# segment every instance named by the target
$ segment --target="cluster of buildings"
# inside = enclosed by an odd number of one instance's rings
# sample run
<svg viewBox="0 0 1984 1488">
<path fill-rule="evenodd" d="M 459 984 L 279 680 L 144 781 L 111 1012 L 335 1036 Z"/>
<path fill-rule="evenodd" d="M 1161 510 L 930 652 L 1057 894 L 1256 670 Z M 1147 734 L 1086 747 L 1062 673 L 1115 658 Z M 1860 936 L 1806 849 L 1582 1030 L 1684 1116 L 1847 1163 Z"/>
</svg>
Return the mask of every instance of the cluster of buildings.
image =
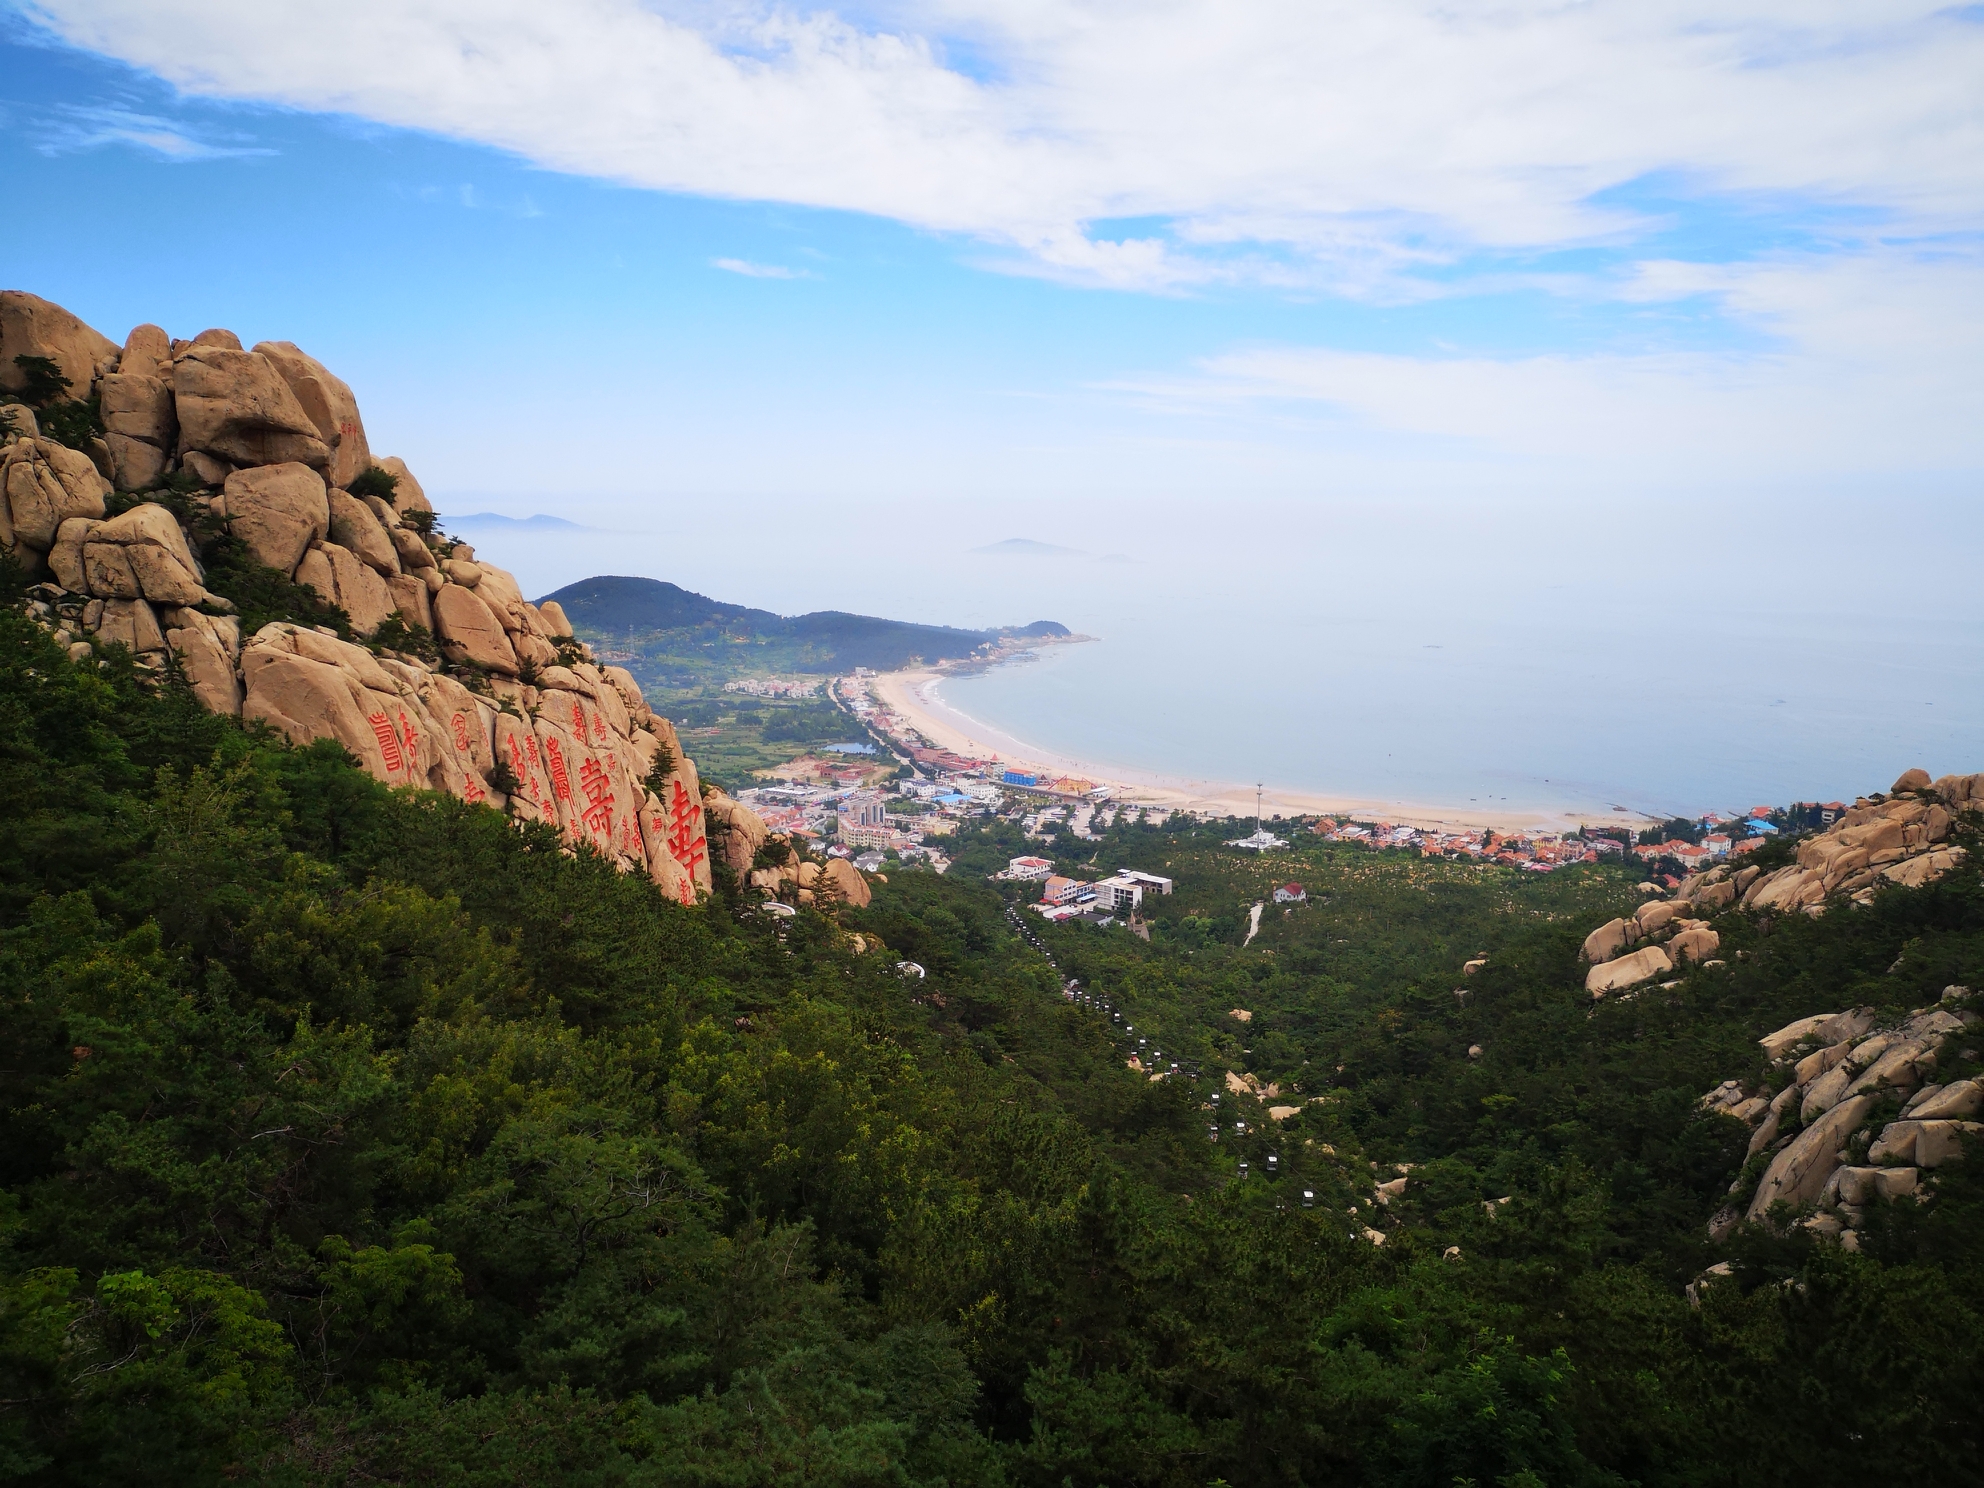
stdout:
<svg viewBox="0 0 1984 1488">
<path fill-rule="evenodd" d="M 722 686 L 724 691 L 768 698 L 801 699 L 815 697 L 821 686 L 821 679 L 783 679 L 774 678 L 751 678 L 729 681 Z"/>
<path fill-rule="evenodd" d="M 1623 845 L 1614 839 L 1539 833 L 1500 834 L 1490 830 L 1443 832 L 1384 822 L 1360 823 L 1323 818 L 1310 829 L 1326 841 L 1350 843 L 1378 849 L 1405 849 L 1457 860 L 1472 860 L 1536 871 L 1547 871 L 1577 863 L 1598 861 L 1606 854 L 1623 852 Z"/>
<path fill-rule="evenodd" d="M 1327 841 L 1354 843 L 1375 848 L 1399 848 L 1456 859 L 1471 859 L 1538 871 L 1606 860 L 1672 858 L 1691 873 L 1755 849 L 1781 830 L 1828 825 L 1847 808 L 1840 802 L 1822 804 L 1798 803 L 1789 808 L 1754 807 L 1745 815 L 1709 811 L 1696 821 L 1644 834 L 1636 844 L 1626 832 L 1591 831 L 1563 834 L 1501 834 L 1490 831 L 1439 832 L 1389 823 L 1361 823 L 1323 818 L 1310 829 Z M 1253 846 L 1251 839 L 1230 845 Z"/>
<path fill-rule="evenodd" d="M 1010 881 L 1040 881 L 1043 896 L 1031 907 L 1053 922 L 1079 917 L 1106 924 L 1119 914 L 1134 918 L 1146 895 L 1170 895 L 1175 887 L 1172 879 L 1135 870 L 1122 870 L 1098 881 L 1086 881 L 1055 874 L 1052 861 L 1035 855 L 1012 858 L 1006 870 L 993 877 Z"/>
</svg>

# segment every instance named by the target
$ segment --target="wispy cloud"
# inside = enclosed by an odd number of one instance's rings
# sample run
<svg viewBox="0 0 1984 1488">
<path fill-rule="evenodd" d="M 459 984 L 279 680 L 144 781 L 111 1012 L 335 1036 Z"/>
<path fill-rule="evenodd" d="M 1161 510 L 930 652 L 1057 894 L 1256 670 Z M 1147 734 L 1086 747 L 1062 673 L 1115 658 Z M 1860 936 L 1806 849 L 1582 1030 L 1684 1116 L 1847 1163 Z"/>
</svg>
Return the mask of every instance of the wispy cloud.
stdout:
<svg viewBox="0 0 1984 1488">
<path fill-rule="evenodd" d="M 726 272 L 754 278 L 788 280 L 819 277 L 810 271 L 783 266 L 762 264 L 738 258 L 721 257 L 710 260 L 711 266 Z"/>
<path fill-rule="evenodd" d="M 1984 445 L 1984 255 L 1888 253 L 1783 259 L 1701 274 L 1650 264 L 1633 291 L 1646 298 L 1713 296 L 1736 322 L 1758 330 L 1762 346 L 1743 350 L 1409 355 L 1310 346 L 1256 345 L 1204 359 L 1193 374 L 1117 380 L 1103 390 L 1173 414 L 1322 421 L 1428 452 L 1611 469 L 1689 480 L 1976 469 Z"/>
<path fill-rule="evenodd" d="M 46 155 L 56 155 L 120 145 L 135 148 L 174 162 L 275 155 L 276 150 L 248 143 L 242 135 L 216 139 L 197 132 L 178 121 L 115 107 L 64 106 L 40 120 L 39 150 Z"/>
</svg>

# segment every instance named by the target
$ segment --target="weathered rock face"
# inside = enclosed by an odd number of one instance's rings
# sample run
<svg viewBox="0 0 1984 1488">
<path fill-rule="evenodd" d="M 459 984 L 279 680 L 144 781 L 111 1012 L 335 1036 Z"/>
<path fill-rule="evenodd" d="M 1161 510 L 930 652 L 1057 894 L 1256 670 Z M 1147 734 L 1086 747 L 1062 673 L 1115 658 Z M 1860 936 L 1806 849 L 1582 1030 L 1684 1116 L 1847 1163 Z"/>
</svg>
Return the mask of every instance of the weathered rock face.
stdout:
<svg viewBox="0 0 1984 1488">
<path fill-rule="evenodd" d="M 302 463 L 289 462 L 238 471 L 227 477 L 218 513 L 224 517 L 232 535 L 243 540 L 255 562 L 293 575 L 311 545 L 328 537 L 330 514 L 326 488 L 320 474 Z"/>
<path fill-rule="evenodd" d="M 166 450 L 147 442 L 112 432 L 103 436 L 112 459 L 114 484 L 121 490 L 144 490 L 156 485 L 168 472 L 170 457 Z"/>
<path fill-rule="evenodd" d="M 389 456 L 378 461 L 379 466 L 395 477 L 398 483 L 394 493 L 394 506 L 400 512 L 431 512 L 433 508 L 419 482 L 415 479 L 403 460 L 396 456 Z"/>
<path fill-rule="evenodd" d="M 342 490 L 333 488 L 329 493 L 329 539 L 354 553 L 359 559 L 383 577 L 398 575 L 402 570 L 397 552 L 382 523 L 367 505 Z"/>
<path fill-rule="evenodd" d="M 38 554 L 48 552 L 62 523 L 73 517 L 102 518 L 111 488 L 89 458 L 50 439 L 16 438 L 0 454 L 0 481 L 4 481 L 5 511 L 0 513 L 0 545 L 28 548 Z"/>
<path fill-rule="evenodd" d="M 1766 1215 L 1774 1204 L 1782 1202 L 1797 1208 L 1818 1198 L 1838 1161 L 1846 1139 L 1872 1106 L 1872 1097 L 1857 1096 L 1831 1108 L 1803 1131 L 1772 1163 L 1750 1204 L 1749 1217 L 1754 1220 Z"/>
<path fill-rule="evenodd" d="M 1592 967 L 1586 978 L 1586 990 L 1596 996 L 1601 996 L 1640 984 L 1672 970 L 1673 964 L 1665 950 L 1658 946 L 1649 946 L 1621 958 Z"/>
<path fill-rule="evenodd" d="M 823 877 L 834 898 L 858 907 L 866 907 L 872 902 L 872 893 L 859 871 L 847 860 L 840 858 L 829 858 L 823 871 Z"/>
<path fill-rule="evenodd" d="M 118 346 L 62 307 L 22 291 L 0 291 L 0 391 L 18 392 L 25 386 L 25 375 L 14 359 L 22 355 L 44 357 L 55 363 L 61 374 L 69 380 L 69 396 L 79 399 L 87 398 L 99 365 L 118 355 Z"/>
<path fill-rule="evenodd" d="M 1984 1087 L 1972 1078 L 1934 1084 L 1939 1061 L 1973 1057 L 1964 1050 L 1984 1027 L 1970 988 L 1950 987 L 1940 1007 L 1916 1010 L 1884 1030 L 1870 1008 L 1810 1015 L 1762 1037 L 1758 1044 L 1770 1066 L 1793 1077 L 1768 1103 L 1741 1080 L 1728 1080 L 1702 1098 L 1703 1110 L 1737 1117 L 1754 1127 L 1747 1156 L 1774 1149 L 1777 1153 L 1746 1207 L 1749 1219 L 1764 1219 L 1779 1202 L 1798 1212 L 1819 1209 L 1805 1224 L 1813 1233 L 1856 1246 L 1861 1205 L 1916 1193 L 1932 1170 L 1960 1157 L 1964 1139 L 1984 1132 Z M 1732 1208 L 1710 1223 L 1711 1239 L 1725 1239 L 1738 1220 Z M 1892 1113 L 1896 1093 L 1906 1098 L 1900 1117 L 1875 1130 L 1869 1119 L 1879 1112 Z M 1840 1166 L 1863 1148 L 1858 1165 Z"/>
<path fill-rule="evenodd" d="M 397 606 L 385 582 L 373 569 L 361 563 L 353 552 L 335 543 L 325 542 L 313 545 L 298 563 L 295 575 L 298 582 L 309 584 L 316 592 L 345 611 L 355 631 L 364 638 L 372 635 Z"/>
<path fill-rule="evenodd" d="M 96 459 L 41 437 L 24 408 L 0 450 L 0 540 L 37 576 L 45 568 L 80 652 L 119 643 L 155 672 L 173 655 L 196 696 L 211 710 L 266 722 L 299 743 L 334 738 L 383 783 L 451 794 L 535 822 L 652 880 L 668 898 L 691 904 L 711 889 L 712 838 L 701 781 L 668 720 L 655 716 L 627 671 L 596 668 L 560 609 L 530 605 L 510 573 L 443 539 L 428 539 L 401 515 L 433 510 L 413 473 L 395 456 L 376 462 L 399 480 L 394 501 L 353 497 L 343 486 L 374 463 L 352 389 L 290 342 L 265 342 L 246 352 L 234 334 L 217 328 L 180 342 L 155 325 L 134 328 L 122 350 L 58 308 L 25 295 L 0 296 L 7 379 L 14 353 L 51 356 L 72 380 L 75 397 L 99 396 L 108 429 Z M 371 636 L 391 613 L 434 634 L 450 664 L 379 653 L 312 628 L 280 621 L 244 638 L 227 597 L 207 591 L 200 545 L 212 532 L 204 519 L 189 533 L 166 505 L 141 500 L 105 521 L 113 471 L 119 488 L 141 492 L 177 468 L 218 493 L 190 498 L 259 562 L 307 585 L 346 613 L 357 636 Z M 719 850 L 748 870 L 767 833 L 757 816 L 713 791 Z M 810 868 L 821 900 L 867 903 L 868 885 L 849 864 Z"/>
<path fill-rule="evenodd" d="M 119 372 L 102 376 L 98 385 L 104 424 L 109 432 L 144 442 L 161 450 L 170 448 L 176 440 L 177 424 L 172 386 L 164 377 L 153 374 Z"/>
<path fill-rule="evenodd" d="M 435 630 L 449 659 L 508 676 L 516 676 L 520 669 L 517 656 L 498 617 L 470 589 L 450 582 L 432 596 Z"/>
<path fill-rule="evenodd" d="M 1582 946 L 1583 958 L 1595 966 L 1613 959 L 1641 937 L 1642 933 L 1637 921 L 1620 918 L 1608 922 L 1588 935 Z"/>
<path fill-rule="evenodd" d="M 252 352 L 272 363 L 331 454 L 327 477 L 332 486 L 343 487 L 373 464 L 357 403 L 350 387 L 290 342 L 264 341 L 255 346 Z"/>
<path fill-rule="evenodd" d="M 240 466 L 274 465 L 292 462 L 321 469 L 330 463 L 330 449 L 273 362 L 264 356 L 218 346 L 194 344 L 174 364 L 174 391 L 181 450 L 197 450 Z"/>
</svg>

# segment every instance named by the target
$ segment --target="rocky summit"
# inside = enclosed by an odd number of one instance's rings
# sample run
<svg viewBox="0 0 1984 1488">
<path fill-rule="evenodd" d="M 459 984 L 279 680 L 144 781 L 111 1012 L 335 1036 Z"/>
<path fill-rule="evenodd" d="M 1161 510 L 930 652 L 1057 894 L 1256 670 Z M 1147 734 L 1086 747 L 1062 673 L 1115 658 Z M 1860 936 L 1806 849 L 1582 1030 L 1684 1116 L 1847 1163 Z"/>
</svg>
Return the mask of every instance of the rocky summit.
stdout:
<svg viewBox="0 0 1984 1488">
<path fill-rule="evenodd" d="M 57 305 L 21 291 L 0 292 L 0 541 L 30 579 L 32 610 L 79 664 L 118 644 L 157 676 L 177 670 L 206 708 L 270 726 L 298 744 L 333 739 L 383 783 L 439 792 L 554 827 L 569 844 L 588 846 L 687 904 L 711 888 L 711 852 L 771 898 L 866 903 L 870 891 L 851 865 L 806 863 L 783 837 L 760 867 L 769 834 L 753 812 L 703 784 L 669 720 L 654 713 L 626 669 L 598 665 L 557 604 L 527 602 L 513 575 L 436 530 L 432 506 L 404 460 L 373 455 L 352 388 L 292 342 L 267 340 L 245 350 L 234 332 L 213 328 L 182 340 L 149 323 L 129 331 L 121 346 Z M 302 615 L 268 619 L 275 593 Z"/>
</svg>

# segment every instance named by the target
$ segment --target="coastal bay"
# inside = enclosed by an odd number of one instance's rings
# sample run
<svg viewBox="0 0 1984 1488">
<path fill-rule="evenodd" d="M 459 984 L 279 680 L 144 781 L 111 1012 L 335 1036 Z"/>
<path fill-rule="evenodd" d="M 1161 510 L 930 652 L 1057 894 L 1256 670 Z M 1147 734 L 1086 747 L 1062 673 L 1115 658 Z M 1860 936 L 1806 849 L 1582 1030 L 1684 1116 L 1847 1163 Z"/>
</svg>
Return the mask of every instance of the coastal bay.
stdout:
<svg viewBox="0 0 1984 1488">
<path fill-rule="evenodd" d="M 962 710 L 944 694 L 972 677 L 931 668 L 912 668 L 877 675 L 869 681 L 870 694 L 935 746 L 973 757 L 992 756 L 1015 768 L 1030 768 L 1111 786 L 1117 801 L 1153 809 L 1236 816 L 1252 815 L 1257 805 L 1255 786 L 1227 779 L 1183 777 L 1123 764 L 1087 759 L 1016 737 L 998 724 Z M 1537 809 L 1484 809 L 1480 804 L 1379 798 L 1296 788 L 1265 781 L 1257 804 L 1266 816 L 1342 814 L 1432 829 L 1490 828 L 1498 832 L 1566 831 L 1580 824 L 1641 826 L 1649 819 L 1635 812 L 1595 812 L 1570 800 Z"/>
</svg>

